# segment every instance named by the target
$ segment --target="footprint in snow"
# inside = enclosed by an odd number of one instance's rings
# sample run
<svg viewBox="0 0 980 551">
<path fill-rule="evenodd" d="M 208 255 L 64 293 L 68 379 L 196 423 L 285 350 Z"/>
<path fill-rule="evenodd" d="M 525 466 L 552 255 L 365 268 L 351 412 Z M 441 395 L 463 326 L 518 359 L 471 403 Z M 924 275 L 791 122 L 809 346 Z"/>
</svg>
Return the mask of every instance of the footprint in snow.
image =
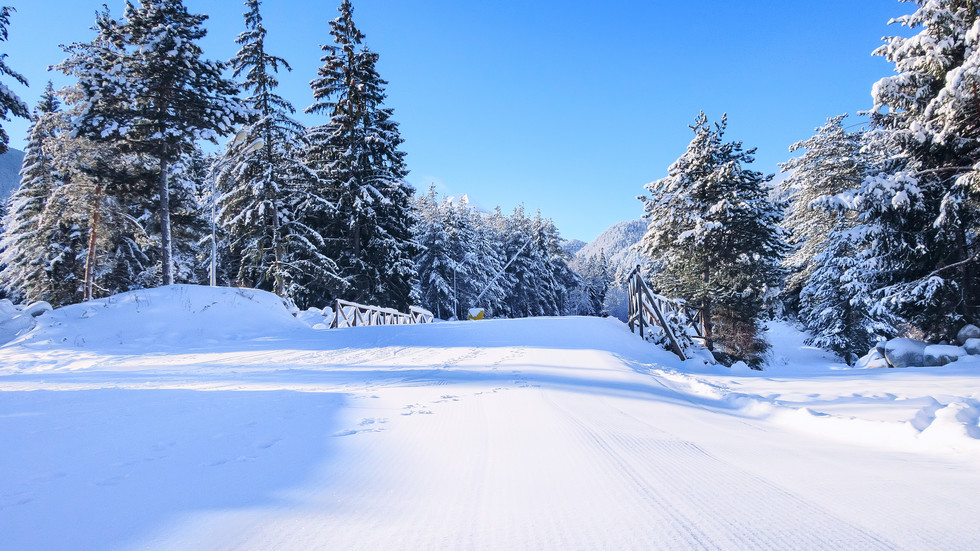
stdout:
<svg viewBox="0 0 980 551">
<path fill-rule="evenodd" d="M 431 403 L 443 403 L 449 401 L 459 401 L 459 397 L 452 395 L 442 395 L 440 400 L 436 400 Z"/>
<path fill-rule="evenodd" d="M 339 437 L 350 436 L 362 433 L 375 432 L 381 432 L 384 430 L 381 428 L 370 428 L 366 429 L 351 429 L 337 432 L 332 435 L 334 437 Z"/>
<path fill-rule="evenodd" d="M 281 441 L 281 439 L 274 439 L 272 440 L 256 446 L 260 449 L 267 449 L 271 448 Z"/>
<path fill-rule="evenodd" d="M 202 464 L 202 466 L 209 467 L 215 467 L 235 462 L 248 462 L 256 460 L 258 458 L 255 456 L 240 456 L 233 459 L 223 459 L 215 461 L 208 463 Z"/>
<path fill-rule="evenodd" d="M 31 497 L 24 497 L 26 498 L 21 498 L 15 501 L 7 503 L 0 502 L 0 510 L 10 507 L 21 506 L 25 505 L 35 500 Z"/>
<path fill-rule="evenodd" d="M 385 428 L 378 426 L 388 422 L 388 418 L 364 418 L 359 423 L 359 428 L 345 430 L 336 432 L 331 436 L 338 437 L 349 436 L 361 433 L 370 432 L 382 432 Z"/>
<path fill-rule="evenodd" d="M 433 412 L 425 408 L 419 404 L 414 404 L 405 406 L 406 412 L 404 412 L 400 415 L 407 416 L 412 415 L 417 413 L 420 414 L 432 414 Z"/>
</svg>

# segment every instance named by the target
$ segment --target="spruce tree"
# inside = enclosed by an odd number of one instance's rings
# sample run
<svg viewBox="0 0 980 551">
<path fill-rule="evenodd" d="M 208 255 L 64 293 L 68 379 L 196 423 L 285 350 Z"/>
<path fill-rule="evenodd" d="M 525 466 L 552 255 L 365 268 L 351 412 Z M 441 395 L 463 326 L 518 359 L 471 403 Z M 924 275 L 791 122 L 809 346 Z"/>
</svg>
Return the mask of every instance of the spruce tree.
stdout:
<svg viewBox="0 0 980 551">
<path fill-rule="evenodd" d="M 478 285 L 481 280 L 480 274 L 481 268 L 480 260 L 477 250 L 477 235 L 472 210 L 467 199 L 464 195 L 461 199 L 444 201 L 441 207 L 442 217 L 446 233 L 448 266 L 447 279 L 452 286 L 455 317 L 465 320 L 469 308 L 476 307 L 475 300 L 480 290 Z"/>
<path fill-rule="evenodd" d="M 202 51 L 197 42 L 207 34 L 202 25 L 208 16 L 189 13 L 181 0 L 143 0 L 138 7 L 127 2 L 123 20 L 114 20 L 104 11 L 97 20 L 98 38 L 89 44 L 75 44 L 65 49 L 71 56 L 58 67 L 78 79 L 84 99 L 75 124 L 78 133 L 93 140 L 111 142 L 123 152 L 144 155 L 156 163 L 156 191 L 162 283 L 166 285 L 174 283 L 174 269 L 170 195 L 171 165 L 192 152 L 197 140 L 216 141 L 218 136 L 229 134 L 234 125 L 244 121 L 245 110 L 235 96 L 237 88 L 232 81 L 223 77 L 224 63 L 202 59 Z"/>
<path fill-rule="evenodd" d="M 858 132 L 848 132 L 843 128 L 844 115 L 832 118 L 809 139 L 790 146 L 791 151 L 806 149 L 803 154 L 781 165 L 783 171 L 793 171 L 780 187 L 790 200 L 783 223 L 790 233 L 789 242 L 796 247 L 784 263 L 790 273 L 784 291 L 796 306 L 801 320 L 814 334 L 809 343 L 840 354 L 850 361 L 865 351 L 880 337 L 893 333 L 890 317 L 880 318 L 873 315 L 872 274 L 861 269 L 861 260 L 866 254 L 867 248 L 852 230 L 860 223 L 855 213 L 843 208 L 838 199 L 841 194 L 860 186 L 869 168 L 862 150 L 862 135 Z"/>
<path fill-rule="evenodd" d="M 59 200 L 53 199 L 56 189 L 64 184 L 64 178 L 54 158 L 56 133 L 66 131 L 65 116 L 60 111 L 60 103 L 49 81 L 34 112 L 22 166 L 20 183 L 10 199 L 7 214 L 3 220 L 4 232 L 0 242 L 2 270 L 0 277 L 8 295 L 16 300 L 44 300 L 60 305 L 64 299 L 56 289 L 61 282 L 56 279 L 72 277 L 72 273 L 63 269 L 66 259 L 71 265 L 73 259 L 65 257 L 64 244 L 66 235 L 72 233 L 70 220 L 63 219 Z"/>
<path fill-rule="evenodd" d="M 874 101 L 866 151 L 875 158 L 872 173 L 846 201 L 859 213 L 867 254 L 860 267 L 866 273 L 880 274 L 881 281 L 875 290 L 877 313 L 895 313 L 932 338 L 950 338 L 965 321 L 978 321 L 977 305 L 980 295 L 977 270 L 978 191 L 977 167 L 980 162 L 980 102 L 980 33 L 975 32 L 978 22 L 977 3 L 971 0 L 937 0 L 920 3 L 916 12 L 893 21 L 918 32 L 911 37 L 891 37 L 875 52 L 895 65 L 896 75 L 882 79 L 871 89 Z"/>
<path fill-rule="evenodd" d="M 0 84 L 0 120 L 8 121 L 10 115 L 27 119 L 31 118 L 30 110 L 25 102 L 4 84 Z M 27 86 L 28 82 L 26 78 L 18 72 L 9 67 L 6 62 L 7 54 L 3 52 L 0 56 L 0 76 L 8 76 L 22 85 Z M 10 14 L 16 10 L 12 7 L 0 7 L 0 42 L 5 42 L 8 38 L 8 30 Z M 8 150 L 9 137 L 6 131 L 0 125 L 0 155 Z"/>
<path fill-rule="evenodd" d="M 599 254 L 592 256 L 585 260 L 580 272 L 583 299 L 579 307 L 579 313 L 583 315 L 597 316 L 603 314 L 605 306 L 606 295 L 613 281 L 613 277 L 609 270 L 608 260 L 603 249 Z"/>
<path fill-rule="evenodd" d="M 301 159 L 305 146 L 303 126 L 290 116 L 296 111 L 289 102 L 276 93 L 278 69 L 292 70 L 286 60 L 268 53 L 264 47 L 267 30 L 263 27 L 259 0 L 246 0 L 245 29 L 235 41 L 242 47 L 231 62 L 235 77 L 244 76 L 243 88 L 251 94 L 244 100 L 253 113 L 236 141 L 229 145 L 222 162 L 230 165 L 217 176 L 231 186 L 220 195 L 220 218 L 237 259 L 237 281 L 303 302 L 310 293 L 299 287 L 304 278 L 317 281 L 338 280 L 336 265 L 322 252 L 323 242 L 319 234 L 299 222 L 297 209 L 320 211 L 328 210 L 333 206 L 325 201 L 318 201 L 314 186 L 319 183 Z M 315 249 L 311 252 L 304 250 L 311 246 Z"/>
<path fill-rule="evenodd" d="M 405 309 L 414 301 L 416 272 L 413 262 L 416 251 L 412 230 L 416 216 L 412 209 L 411 198 L 414 191 L 403 179 L 407 175 L 398 127 L 392 118 L 392 110 L 383 106 L 385 82 L 376 71 L 377 55 L 361 45 L 364 36 L 353 23 L 353 10 L 349 0 L 344 0 L 339 9 L 341 15 L 330 23 L 334 44 L 321 46 L 325 53 L 317 78 L 311 82 L 315 101 L 305 112 L 330 116 L 330 121 L 308 131 L 307 163 L 314 168 L 323 184 L 316 192 L 322 202 L 333 204 L 332 211 L 308 213 L 306 226 L 322 229 L 332 258 L 336 261 L 343 279 L 327 282 L 325 292 L 334 297 L 344 296 L 355 301 Z"/>
<path fill-rule="evenodd" d="M 740 142 L 723 142 L 728 117 L 712 126 L 702 112 L 691 127 L 695 134 L 685 153 L 669 168 L 668 176 L 646 185 L 651 197 L 640 196 L 650 226 L 640 245 L 659 267 L 653 283 L 666 295 L 684 299 L 702 313 L 704 335 L 710 349 L 716 338 L 729 352 L 742 357 L 756 356 L 766 346 L 757 338 L 757 323 L 767 295 L 780 281 L 779 261 L 786 250 L 778 224 L 779 212 L 768 196 L 767 182 L 773 177 L 746 168 L 753 160 L 754 149 L 745 150 Z"/>
<path fill-rule="evenodd" d="M 783 291 L 797 304 L 800 291 L 812 275 L 815 268 L 814 259 L 826 245 L 830 233 L 838 229 L 843 221 L 838 213 L 815 203 L 818 199 L 835 196 L 860 185 L 868 168 L 861 153 L 861 132 L 846 132 L 843 125 L 846 114 L 830 118 L 825 125 L 816 129 L 816 134 L 807 140 L 790 145 L 790 152 L 803 151 L 799 156 L 779 165 L 781 170 L 789 174 L 780 184 L 781 195 L 789 202 L 781 225 L 789 232 L 787 242 L 793 249 L 784 262 L 789 274 Z"/>
<path fill-rule="evenodd" d="M 866 247 L 852 230 L 860 223 L 855 213 L 841 207 L 838 196 L 861 185 L 869 167 L 862 150 L 862 133 L 848 132 L 842 127 L 845 115 L 830 118 L 810 139 L 792 145 L 790 151 L 806 150 L 803 154 L 781 165 L 783 171 L 793 171 L 781 186 L 783 194 L 788 196 L 789 203 L 783 223 L 790 233 L 789 242 L 796 247 L 784 262 L 790 274 L 784 290 L 796 307 L 801 321 L 815 334 L 808 343 L 836 352 L 849 360 L 868 349 L 879 335 L 886 335 L 894 331 L 888 318 L 875 318 L 871 293 L 873 282 L 870 274 L 860 269 L 861 260 L 866 254 Z"/>
<path fill-rule="evenodd" d="M 447 234 L 434 187 L 429 192 L 417 199 L 419 215 L 416 236 L 420 251 L 415 260 L 419 275 L 419 293 L 421 305 L 434 313 L 439 318 L 448 317 L 452 309 L 452 287 L 449 273 L 451 269 L 451 261 L 448 257 Z"/>
<path fill-rule="evenodd" d="M 471 263 L 475 268 L 472 275 L 472 281 L 474 294 L 471 300 L 467 300 L 468 307 L 483 308 L 488 316 L 506 316 L 505 301 L 508 280 L 506 274 L 495 279 L 496 274 L 503 269 L 508 259 L 505 255 L 501 218 L 499 207 L 493 214 L 483 215 L 473 208 L 468 208 L 468 223 L 473 229 L 473 239 L 470 250 L 474 258 Z M 481 300 L 475 301 L 479 295 Z"/>
</svg>

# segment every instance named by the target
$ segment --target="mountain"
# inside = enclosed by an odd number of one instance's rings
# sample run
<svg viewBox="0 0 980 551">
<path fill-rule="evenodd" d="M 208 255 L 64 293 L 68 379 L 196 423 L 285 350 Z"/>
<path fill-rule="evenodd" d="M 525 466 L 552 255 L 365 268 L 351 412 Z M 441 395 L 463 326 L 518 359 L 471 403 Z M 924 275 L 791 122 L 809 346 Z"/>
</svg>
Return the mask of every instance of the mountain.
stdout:
<svg viewBox="0 0 980 551">
<path fill-rule="evenodd" d="M 576 254 L 577 259 L 584 261 L 593 256 L 598 256 L 601 251 L 605 253 L 614 274 L 626 273 L 641 260 L 641 254 L 635 248 L 647 230 L 647 221 L 642 219 L 636 219 L 615 224 L 600 234 L 595 240 L 581 248 Z"/>
<path fill-rule="evenodd" d="M 562 241 L 561 246 L 564 251 L 571 256 L 575 256 L 581 249 L 587 245 L 585 242 L 577 239 L 571 239 Z"/>
<path fill-rule="evenodd" d="M 492 209 L 488 209 L 480 203 L 473 201 L 468 194 L 464 194 L 448 196 L 443 199 L 451 204 L 457 204 L 464 202 L 471 208 L 482 214 L 488 214 L 492 212 Z"/>
<path fill-rule="evenodd" d="M 19 185 L 20 179 L 19 173 L 21 169 L 24 152 L 11 148 L 5 153 L 0 156 L 0 200 L 5 201 L 9 198 Z"/>
</svg>

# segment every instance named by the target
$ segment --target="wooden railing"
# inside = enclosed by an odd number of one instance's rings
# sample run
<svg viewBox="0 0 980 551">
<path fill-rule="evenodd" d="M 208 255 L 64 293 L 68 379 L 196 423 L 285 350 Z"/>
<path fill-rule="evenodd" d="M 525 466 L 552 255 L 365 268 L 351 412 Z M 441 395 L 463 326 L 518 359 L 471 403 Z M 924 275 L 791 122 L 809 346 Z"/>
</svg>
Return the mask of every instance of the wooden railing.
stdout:
<svg viewBox="0 0 980 551">
<path fill-rule="evenodd" d="M 335 304 L 334 317 L 329 328 L 339 328 L 378 325 L 400 325 L 433 323 L 434 315 L 425 309 L 413 306 L 409 308 L 409 313 L 403 313 L 393 309 L 363 305 L 338 299 Z"/>
<path fill-rule="evenodd" d="M 690 308 L 681 300 L 667 298 L 652 292 L 642 277 L 640 266 L 636 266 L 627 278 L 629 299 L 628 322 L 631 331 L 635 333 L 638 327 L 641 338 L 647 339 L 648 334 L 647 327 L 656 326 L 660 328 L 666 337 L 668 348 L 683 360 L 689 359 L 686 350 L 690 348 L 693 339 L 705 340 L 701 330 L 701 312 Z M 676 320 L 673 324 L 667 320 Z"/>
</svg>

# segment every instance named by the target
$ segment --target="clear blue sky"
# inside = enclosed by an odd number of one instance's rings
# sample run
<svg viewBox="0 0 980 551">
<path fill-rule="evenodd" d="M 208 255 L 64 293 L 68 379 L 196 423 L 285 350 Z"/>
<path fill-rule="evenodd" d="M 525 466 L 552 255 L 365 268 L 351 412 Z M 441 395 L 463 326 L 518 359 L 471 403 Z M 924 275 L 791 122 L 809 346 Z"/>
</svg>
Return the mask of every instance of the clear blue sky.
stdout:
<svg viewBox="0 0 980 551">
<path fill-rule="evenodd" d="M 589 240 L 613 223 L 642 215 L 637 199 L 645 183 L 662 177 L 690 140 L 689 126 L 701 109 L 714 121 L 729 113 L 729 137 L 758 148 L 756 169 L 772 174 L 789 155 L 787 146 L 810 135 L 827 117 L 869 109 L 871 84 L 892 72 L 888 62 L 870 55 L 884 36 L 901 32 L 887 20 L 911 12 L 915 5 L 894 0 L 822 0 L 818 2 L 609 0 L 605 2 L 566 0 L 463 2 L 456 0 L 354 0 L 356 22 L 367 36 L 367 44 L 380 54 L 379 72 L 389 81 L 389 101 L 402 128 L 411 181 L 422 193 L 434 182 L 443 194 L 467 194 L 479 204 L 510 209 L 522 202 L 554 219 L 565 237 Z M 0 45 L 10 66 L 26 75 L 32 87 L 11 86 L 33 107 L 47 79 L 66 85 L 62 75 L 47 73 L 46 67 L 65 58 L 58 44 L 89 40 L 99 0 L 11 0 L 18 11 L 12 15 L 8 42 Z M 329 40 L 329 24 L 341 0 L 267 0 L 263 6 L 270 52 L 288 59 L 295 71 L 281 77 L 282 93 L 301 110 L 312 101 L 308 84 L 319 65 L 319 45 Z M 209 58 L 228 59 L 237 49 L 233 41 L 243 26 L 241 1 L 233 0 L 185 0 L 192 12 L 211 14 L 204 49 Z M 5 123 L 14 147 L 23 148 L 26 122 Z M 106 0 L 114 16 L 123 13 L 121 0 Z"/>
</svg>

